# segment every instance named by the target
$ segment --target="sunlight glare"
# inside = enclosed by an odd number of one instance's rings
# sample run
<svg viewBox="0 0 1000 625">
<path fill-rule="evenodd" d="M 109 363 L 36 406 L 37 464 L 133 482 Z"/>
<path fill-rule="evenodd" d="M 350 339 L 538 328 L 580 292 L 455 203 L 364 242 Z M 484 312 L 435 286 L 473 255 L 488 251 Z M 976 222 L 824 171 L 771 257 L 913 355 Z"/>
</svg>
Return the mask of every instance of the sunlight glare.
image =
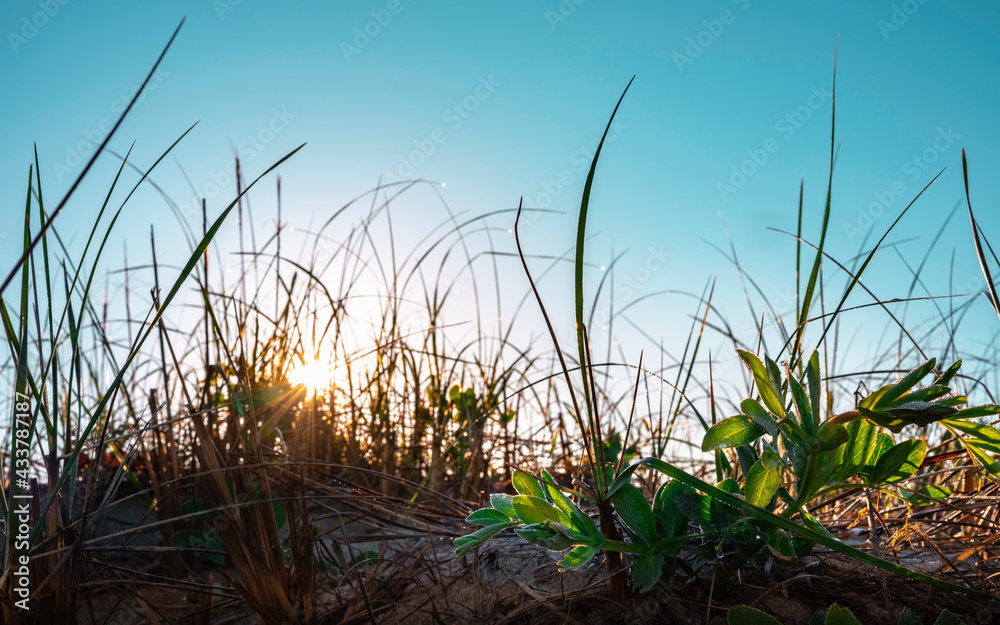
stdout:
<svg viewBox="0 0 1000 625">
<path fill-rule="evenodd" d="M 329 387 L 334 379 L 334 365 L 330 362 L 315 361 L 298 364 L 287 373 L 287 380 L 294 386 L 304 386 L 308 395 L 312 396 Z"/>
</svg>

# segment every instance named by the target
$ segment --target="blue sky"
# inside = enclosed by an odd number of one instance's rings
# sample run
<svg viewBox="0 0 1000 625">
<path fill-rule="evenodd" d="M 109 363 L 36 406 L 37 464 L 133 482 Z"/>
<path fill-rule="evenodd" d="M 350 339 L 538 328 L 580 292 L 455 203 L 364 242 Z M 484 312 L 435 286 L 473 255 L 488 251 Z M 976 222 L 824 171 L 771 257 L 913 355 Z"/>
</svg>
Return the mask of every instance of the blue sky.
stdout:
<svg viewBox="0 0 1000 625">
<path fill-rule="evenodd" d="M 744 266 L 772 305 L 787 314 L 794 291 L 793 241 L 767 227 L 794 231 L 800 180 L 805 183 L 805 238 L 817 240 L 829 168 L 832 73 L 837 43 L 837 162 L 827 251 L 847 263 L 857 254 L 869 229 L 878 239 L 899 212 L 941 168 L 948 167 L 886 241 L 899 246 L 878 256 L 866 281 L 880 298 L 905 297 L 911 274 L 952 208 L 963 197 L 960 150 L 969 153 L 974 204 L 986 233 L 999 233 L 1000 122 L 996 114 L 1000 73 L 1000 5 L 936 1 L 807 3 L 722 0 L 695 3 L 607 2 L 573 0 L 493 4 L 380 0 L 369 2 L 132 1 L 14 0 L 3 4 L 0 78 L 5 88 L 0 161 L 3 215 L 13 217 L 22 211 L 33 142 L 37 142 L 47 205 L 53 205 L 79 171 L 92 139 L 101 139 L 183 15 L 186 23 L 147 92 L 110 144 L 120 154 L 134 141 L 133 162 L 144 169 L 193 122 L 200 123 L 152 177 L 183 208 L 206 194 L 210 213 L 217 214 L 234 195 L 228 167 L 235 149 L 251 178 L 304 141 L 309 145 L 282 166 L 284 222 L 304 229 L 387 177 L 425 178 L 448 186 L 419 189 L 399 203 L 400 237 L 418 237 L 446 217 L 440 200 L 467 216 L 516 206 L 518 199 L 565 213 L 534 218 L 522 234 L 529 250 L 554 255 L 571 248 L 589 151 L 628 80 L 636 75 L 600 164 L 592 202 L 588 256 L 597 266 L 626 249 L 610 288 L 626 301 L 669 288 L 700 293 L 711 276 L 719 276 L 716 297 L 737 329 L 751 322 L 734 267 L 712 245 L 728 249 L 723 218 Z M 182 229 L 154 190 L 144 187 L 131 202 L 114 236 L 107 267 L 116 268 L 126 239 L 132 264 L 145 263 L 150 224 L 169 257 L 183 253 Z M 927 291 L 940 294 L 981 289 L 963 206 L 938 241 L 923 276 Z M 106 154 L 57 222 L 61 234 L 79 246 L 119 163 Z M 640 302 L 628 314 L 669 346 L 686 336 L 693 300 L 665 295 Z M 992 340 L 997 320 L 981 299 L 966 320 L 971 352 Z M 866 356 L 886 323 L 884 313 L 868 311 L 848 317 L 863 337 L 857 348 Z M 266 180 L 253 203 L 258 237 L 273 233 L 273 180 Z M 550 298 L 568 303 L 571 290 L 569 269 L 546 278 Z M 18 221 L 2 220 L 0 266 L 10 266 Z M 646 340 L 623 328 L 624 353 L 633 359 Z M 513 262 L 502 263 L 520 293 L 526 285 Z M 501 236 L 513 220 L 504 215 L 491 221 Z M 926 302 L 913 306 L 913 318 L 935 312 Z M 513 251 L 513 238 L 496 238 L 497 249 Z M 236 226 L 228 223 L 221 244 L 232 244 Z"/>
</svg>

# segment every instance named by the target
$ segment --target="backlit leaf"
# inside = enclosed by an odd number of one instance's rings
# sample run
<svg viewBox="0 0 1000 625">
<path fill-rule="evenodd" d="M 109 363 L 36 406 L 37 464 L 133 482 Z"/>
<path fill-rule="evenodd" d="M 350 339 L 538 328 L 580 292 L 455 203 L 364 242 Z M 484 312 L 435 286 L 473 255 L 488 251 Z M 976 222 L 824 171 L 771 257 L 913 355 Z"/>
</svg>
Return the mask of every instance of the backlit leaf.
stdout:
<svg viewBox="0 0 1000 625">
<path fill-rule="evenodd" d="M 517 470 L 513 474 L 512 479 L 512 483 L 516 491 L 521 495 L 537 497 L 544 499 L 543 491 L 540 484 L 537 479 L 525 472 Z"/>
<path fill-rule="evenodd" d="M 762 428 L 771 436 L 777 436 L 779 431 L 778 425 L 770 413 L 766 410 L 754 399 L 745 399 L 741 404 L 742 413 L 754 423 Z"/>
<path fill-rule="evenodd" d="M 745 415 L 737 415 L 721 421 L 712 426 L 705 434 L 702 445 L 702 451 L 710 451 L 718 449 L 735 447 L 751 443 L 764 434 L 765 430 L 752 422 Z"/>
<path fill-rule="evenodd" d="M 950 418 L 954 419 L 966 419 L 992 416 L 1000 414 L 1000 406 L 991 404 L 987 405 L 970 407 L 960 410 Z"/>
<path fill-rule="evenodd" d="M 942 424 L 978 438 L 991 441 L 1000 442 L 1000 432 L 994 427 L 989 425 L 955 419 L 947 419 L 942 421 Z"/>
<path fill-rule="evenodd" d="M 890 386 L 880 398 L 878 403 L 874 408 L 881 408 L 887 406 L 911 390 L 916 384 L 933 370 L 936 364 L 935 359 L 931 359 L 920 365 L 909 372 L 900 381 L 895 384 Z"/>
<path fill-rule="evenodd" d="M 526 524 L 538 523 L 542 523 L 546 521 L 561 522 L 561 518 L 558 509 L 548 502 L 538 497 L 521 495 L 514 497 L 512 503 L 517 517 Z"/>
<path fill-rule="evenodd" d="M 767 368 L 756 355 L 745 350 L 737 350 L 740 357 L 755 379 L 761 399 L 769 411 L 780 419 L 785 417 L 784 407 L 780 398 L 780 380 L 773 380 Z"/>
<path fill-rule="evenodd" d="M 580 545 L 568 551 L 559 562 L 560 569 L 565 570 L 575 569 L 583 566 L 590 562 L 598 552 L 598 548 L 588 545 Z"/>
<path fill-rule="evenodd" d="M 776 469 L 770 469 L 765 466 L 763 458 L 755 463 L 749 472 L 744 487 L 744 493 L 748 502 L 760 508 L 765 508 L 771 501 L 780 483 L 780 471 Z"/>
<path fill-rule="evenodd" d="M 471 534 L 456 539 L 453 544 L 456 548 L 457 555 L 463 556 L 474 548 L 486 542 L 493 536 L 503 530 L 516 525 L 516 523 L 500 523 L 484 527 Z"/>
<path fill-rule="evenodd" d="M 925 442 L 920 440 L 907 440 L 894 446 L 882 455 L 872 472 L 871 484 L 885 484 L 897 482 L 909 477 L 918 470 L 926 454 L 927 446 Z"/>
<path fill-rule="evenodd" d="M 573 540 L 568 536 L 559 530 L 555 524 L 549 523 L 535 523 L 522 526 L 515 529 L 515 533 L 525 540 L 532 543 L 553 551 L 562 551 L 570 548 L 574 546 Z"/>
<path fill-rule="evenodd" d="M 509 517 L 512 517 L 516 516 L 512 503 L 513 496 L 507 494 L 495 493 L 490 495 L 491 504 L 494 508 Z"/>
<path fill-rule="evenodd" d="M 838 474 L 838 481 L 842 481 L 857 473 L 860 468 L 873 463 L 872 459 L 876 446 L 877 428 L 866 420 L 856 420 L 849 422 L 846 426 L 849 437 L 846 445 L 842 468 Z"/>
<path fill-rule="evenodd" d="M 483 508 L 473 512 L 466 518 L 466 522 L 476 525 L 492 525 L 498 523 L 507 523 L 512 520 L 502 512 L 493 508 Z"/>
</svg>

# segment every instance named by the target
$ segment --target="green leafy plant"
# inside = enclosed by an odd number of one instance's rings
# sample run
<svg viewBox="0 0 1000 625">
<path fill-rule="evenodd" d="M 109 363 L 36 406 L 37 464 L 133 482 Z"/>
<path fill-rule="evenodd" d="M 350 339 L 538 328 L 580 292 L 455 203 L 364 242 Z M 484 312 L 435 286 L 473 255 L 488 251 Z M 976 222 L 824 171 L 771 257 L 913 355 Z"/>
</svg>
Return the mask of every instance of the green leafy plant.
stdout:
<svg viewBox="0 0 1000 625">
<path fill-rule="evenodd" d="M 477 510 L 466 519 L 469 523 L 483 526 L 480 530 L 455 540 L 458 555 L 463 555 L 505 529 L 512 528 L 521 538 L 550 550 L 566 552 L 558 564 L 562 570 L 578 569 L 588 563 L 602 550 L 633 554 L 632 579 L 639 586 L 647 588 L 659 581 L 665 560 L 679 553 L 681 542 L 686 539 L 686 530 L 690 519 L 678 511 L 677 496 L 689 490 L 675 482 L 664 485 L 657 492 L 651 504 L 637 487 L 627 484 L 617 489 L 610 500 L 629 536 L 630 542 L 607 538 L 592 518 L 572 500 L 547 472 L 542 471 L 542 481 L 522 471 L 516 471 L 512 480 L 518 495 L 492 494 L 490 507 Z"/>
<path fill-rule="evenodd" d="M 740 414 L 706 427 L 702 450 L 715 452 L 719 482 L 714 486 L 660 459 L 647 457 L 624 467 L 624 457 L 609 463 L 601 425 L 589 341 L 583 315 L 583 254 L 589 198 L 603 137 L 585 182 L 578 225 L 575 265 L 576 330 L 583 401 L 578 403 L 570 373 L 552 325 L 521 250 L 516 219 L 514 229 L 519 255 L 551 336 L 568 388 L 589 471 L 576 490 L 563 489 L 544 470 L 539 478 L 517 471 L 512 481 L 518 495 L 492 494 L 489 507 L 474 511 L 466 520 L 482 528 L 455 541 L 456 553 L 463 555 L 509 528 L 527 541 L 564 554 L 559 566 L 565 570 L 583 566 L 602 550 L 606 552 L 611 599 L 621 600 L 620 553 L 632 554 L 631 576 L 635 585 L 648 590 L 681 561 L 677 557 L 682 541 L 701 538 L 705 562 L 733 552 L 745 561 L 766 548 L 777 558 L 793 559 L 816 543 L 882 569 L 946 589 L 983 598 L 984 593 L 912 570 L 845 544 L 831 535 L 806 509 L 807 504 L 839 489 L 867 487 L 916 503 L 946 496 L 946 489 L 932 485 L 904 495 L 898 484 L 918 472 L 927 454 L 927 443 L 919 438 L 896 441 L 882 429 L 899 435 L 907 425 L 922 427 L 939 422 L 992 477 L 1000 476 L 1000 467 L 989 453 L 1000 453 L 1000 431 L 971 419 L 1000 413 L 996 405 L 961 408 L 968 398 L 951 394 L 951 383 L 962 361 L 937 374 L 932 385 L 916 389 L 917 384 L 936 369 L 933 359 L 867 396 L 854 410 L 823 419 L 819 353 L 814 350 L 805 367 L 801 365 L 803 334 L 817 279 L 830 212 L 829 187 L 821 238 L 802 305 L 786 374 L 766 355 L 763 361 L 745 349 L 737 352 L 752 374 L 761 399 L 744 399 Z M 630 482 L 634 471 L 646 466 L 670 478 L 650 500 Z M 836 317 L 887 233 L 868 256 L 845 291 L 832 317 Z M 584 500 L 597 508 L 599 524 L 580 508 Z M 690 521 L 701 527 L 699 535 L 687 536 Z M 631 417 L 620 447 L 627 448 Z M 735 449 L 735 466 L 723 451 Z M 831 131 L 831 187 L 834 136 Z M 780 499 L 785 508 L 775 514 Z"/>
<path fill-rule="evenodd" d="M 732 477 L 742 470 L 746 500 L 759 508 L 768 508 L 779 494 L 789 502 L 788 512 L 800 511 L 812 500 L 840 489 L 863 486 L 907 499 L 898 489 L 898 484 L 920 470 L 928 449 L 924 439 L 907 439 L 896 443 L 884 429 L 898 435 L 908 425 L 924 428 L 938 422 L 959 441 L 974 460 L 992 477 L 1000 476 L 1000 468 L 988 453 L 997 453 L 1000 431 L 971 420 L 1000 413 L 1000 406 L 992 405 L 959 408 L 967 403 L 966 396 L 952 394 L 950 384 L 960 368 L 961 360 L 934 376 L 932 384 L 916 389 L 918 383 L 936 370 L 934 358 L 911 370 L 896 383 L 885 385 L 861 400 L 856 409 L 821 420 L 819 354 L 814 351 L 805 370 L 805 385 L 790 375 L 782 376 L 777 365 L 765 356 L 764 363 L 752 353 L 740 350 L 739 356 L 751 372 L 761 400 L 750 398 L 742 401 L 740 414 L 718 422 L 707 431 L 701 444 L 704 451 L 736 449 L 739 464 L 729 470 Z M 928 489 L 925 495 L 932 496 L 937 492 Z"/>
</svg>

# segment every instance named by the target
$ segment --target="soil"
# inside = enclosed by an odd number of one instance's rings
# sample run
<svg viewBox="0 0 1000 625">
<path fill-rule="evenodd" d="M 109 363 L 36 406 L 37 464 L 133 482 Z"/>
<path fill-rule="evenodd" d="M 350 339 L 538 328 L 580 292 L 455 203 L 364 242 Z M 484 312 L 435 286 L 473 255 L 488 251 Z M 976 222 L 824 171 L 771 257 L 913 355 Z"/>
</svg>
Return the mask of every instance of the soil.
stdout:
<svg viewBox="0 0 1000 625">
<path fill-rule="evenodd" d="M 673 580 L 642 594 L 633 588 L 625 605 L 608 600 L 606 573 L 600 558 L 579 570 L 561 573 L 556 565 L 560 554 L 529 545 L 511 533 L 502 534 L 464 558 L 455 557 L 452 540 L 466 531 L 460 514 L 426 517 L 427 506 L 410 514 L 404 502 L 366 499 L 332 512 L 316 510 L 313 523 L 321 528 L 320 550 L 345 567 L 332 566 L 318 577 L 315 623 L 436 625 L 567 624 L 596 625 L 725 624 L 729 606 L 744 604 L 763 610 L 787 625 L 808 624 L 813 615 L 835 603 L 850 609 L 862 623 L 896 623 L 903 608 L 908 606 L 921 622 L 931 624 L 945 608 L 969 623 L 1000 623 L 1000 610 L 994 612 L 982 601 L 907 580 L 833 553 L 819 551 L 799 561 L 786 564 L 765 556 L 731 576 L 713 575 L 713 567 L 705 566 L 691 577 L 680 570 Z M 150 622 L 249 625 L 262 622 L 232 589 L 226 568 L 204 568 L 173 584 L 160 583 L 177 572 L 168 568 L 164 554 L 134 552 L 120 560 L 103 551 L 93 553 L 96 558 L 134 571 L 133 582 L 126 592 L 114 586 L 90 592 L 94 618 L 85 615 L 81 622 L 131 625 Z M 909 567 L 961 583 L 980 586 L 989 573 L 975 568 L 975 557 L 958 561 L 959 575 L 951 567 L 961 555 L 909 549 L 888 555 Z M 147 509 L 142 501 L 122 506 L 100 525 L 101 532 L 114 532 L 119 525 L 146 519 Z M 215 603 L 205 603 L 195 588 L 218 588 Z M 156 544 L 157 532 L 142 532 L 142 543 Z M 853 543 L 867 543 L 864 532 L 853 531 Z M 695 558 L 693 545 L 683 555 L 688 562 Z"/>
</svg>

